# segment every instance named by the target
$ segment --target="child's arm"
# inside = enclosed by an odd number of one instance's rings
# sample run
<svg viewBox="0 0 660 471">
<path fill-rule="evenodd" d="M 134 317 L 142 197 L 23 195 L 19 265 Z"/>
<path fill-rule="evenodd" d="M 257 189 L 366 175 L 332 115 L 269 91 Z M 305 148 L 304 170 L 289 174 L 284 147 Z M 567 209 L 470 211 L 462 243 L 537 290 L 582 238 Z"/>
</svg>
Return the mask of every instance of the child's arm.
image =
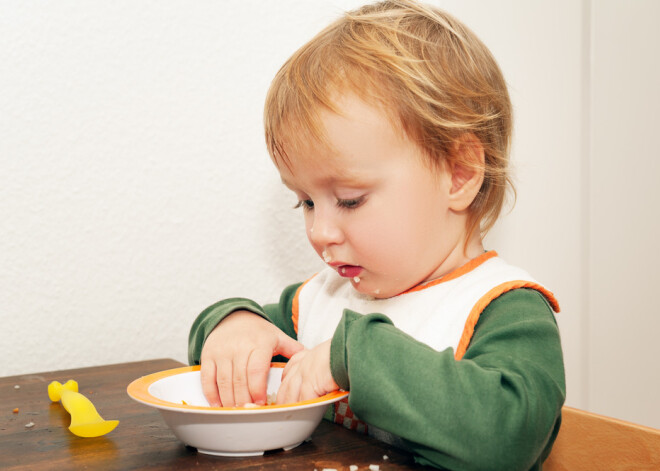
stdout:
<svg viewBox="0 0 660 471">
<path fill-rule="evenodd" d="M 249 300 L 236 298 L 219 302 L 203 311 L 194 322 L 189 335 L 189 364 L 201 364 L 201 377 L 204 393 L 211 405 L 232 406 L 248 402 L 263 403 L 266 398 L 266 382 L 269 364 L 273 356 L 279 354 L 289 357 L 302 349 L 302 345 L 294 340 L 295 334 L 290 316 L 292 299 L 298 286 L 294 285 L 286 289 L 282 295 L 279 304 L 262 307 Z"/>
<path fill-rule="evenodd" d="M 415 453 L 418 461 L 451 469 L 536 469 L 547 455 L 557 433 L 565 391 L 563 363 L 558 330 L 550 307 L 538 291 L 516 290 L 497 298 L 482 314 L 469 347 L 463 359 L 456 362 L 453 350 L 436 351 L 416 341 L 394 327 L 386 317 L 379 314 L 361 315 L 347 311 L 333 337 L 331 351 L 331 365 L 333 376 L 341 388 L 350 389 L 349 406 L 361 420 L 402 437 Z"/>
</svg>

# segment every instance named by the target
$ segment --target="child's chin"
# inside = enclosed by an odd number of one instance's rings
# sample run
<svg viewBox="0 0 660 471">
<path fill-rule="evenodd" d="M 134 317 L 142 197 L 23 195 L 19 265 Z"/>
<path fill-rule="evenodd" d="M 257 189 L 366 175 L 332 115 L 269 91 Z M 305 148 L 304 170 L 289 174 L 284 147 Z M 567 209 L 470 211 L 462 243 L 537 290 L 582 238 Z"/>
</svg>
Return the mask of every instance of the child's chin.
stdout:
<svg viewBox="0 0 660 471">
<path fill-rule="evenodd" d="M 372 287 L 367 284 L 368 283 L 358 282 L 352 281 L 353 288 L 360 293 L 366 295 L 370 296 L 377 299 L 383 299 L 391 296 L 387 294 L 382 292 L 381 293 L 381 289 Z"/>
</svg>

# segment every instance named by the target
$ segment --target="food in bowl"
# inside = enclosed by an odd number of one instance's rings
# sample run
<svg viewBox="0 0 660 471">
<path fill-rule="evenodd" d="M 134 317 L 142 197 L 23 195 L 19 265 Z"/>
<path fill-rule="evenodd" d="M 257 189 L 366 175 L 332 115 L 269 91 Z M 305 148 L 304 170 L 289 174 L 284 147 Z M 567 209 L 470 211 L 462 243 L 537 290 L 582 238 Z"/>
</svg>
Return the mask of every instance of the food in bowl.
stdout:
<svg viewBox="0 0 660 471">
<path fill-rule="evenodd" d="M 284 363 L 272 363 L 269 372 L 267 390 L 269 404 L 262 406 L 254 404 L 247 407 L 210 407 L 202 392 L 199 366 L 182 367 L 163 371 L 138 378 L 128 386 L 127 391 L 130 397 L 139 402 L 157 409 L 177 438 L 187 445 L 196 448 L 201 453 L 224 456 L 249 456 L 260 455 L 269 450 L 283 449 L 288 450 L 297 446 L 310 437 L 320 422 L 328 405 L 340 400 L 349 394 L 344 391 L 335 391 L 315 399 L 282 405 L 272 403 L 280 385 Z"/>
</svg>

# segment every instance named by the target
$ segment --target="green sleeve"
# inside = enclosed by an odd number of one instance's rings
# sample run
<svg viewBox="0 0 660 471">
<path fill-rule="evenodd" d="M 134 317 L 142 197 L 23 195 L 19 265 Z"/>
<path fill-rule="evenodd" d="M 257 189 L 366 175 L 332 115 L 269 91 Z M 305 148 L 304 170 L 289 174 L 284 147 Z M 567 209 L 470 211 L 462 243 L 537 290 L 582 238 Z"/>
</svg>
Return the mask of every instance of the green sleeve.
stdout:
<svg viewBox="0 0 660 471">
<path fill-rule="evenodd" d="M 292 338 L 297 339 L 292 319 L 292 307 L 293 299 L 300 283 L 287 287 L 283 292 L 278 303 L 261 306 L 253 301 L 243 298 L 234 298 L 223 300 L 209 307 L 199 314 L 192 326 L 189 334 L 188 347 L 188 361 L 191 366 L 200 364 L 201 353 L 205 340 L 214 328 L 227 316 L 233 312 L 240 310 L 246 310 L 259 315 L 270 321 Z M 276 358 L 282 361 L 283 358 Z"/>
<path fill-rule="evenodd" d="M 470 345 L 462 360 L 455 361 L 453 350 L 436 351 L 396 329 L 388 318 L 381 314 L 362 315 L 346 310 L 331 342 L 331 371 L 339 386 L 350 391 L 349 406 L 361 420 L 401 437 L 415 454 L 417 462 L 453 470 L 483 470 L 492 469 L 523 470 L 538 469 L 549 452 L 559 427 L 561 409 L 565 396 L 565 381 L 559 333 L 551 308 L 541 293 L 528 289 L 517 289 L 500 296 L 485 309 L 478 322 Z"/>
</svg>

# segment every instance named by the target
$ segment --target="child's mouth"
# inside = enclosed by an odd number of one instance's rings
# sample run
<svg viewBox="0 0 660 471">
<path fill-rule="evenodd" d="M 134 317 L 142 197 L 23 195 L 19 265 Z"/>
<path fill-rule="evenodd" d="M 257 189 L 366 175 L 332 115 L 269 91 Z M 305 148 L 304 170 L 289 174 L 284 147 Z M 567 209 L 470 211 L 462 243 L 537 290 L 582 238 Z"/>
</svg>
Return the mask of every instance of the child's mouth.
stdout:
<svg viewBox="0 0 660 471">
<path fill-rule="evenodd" d="M 363 268 L 359 266 L 349 265 L 341 265 L 336 267 L 337 271 L 340 276 L 350 278 L 354 278 L 359 276 L 363 270 Z"/>
</svg>

